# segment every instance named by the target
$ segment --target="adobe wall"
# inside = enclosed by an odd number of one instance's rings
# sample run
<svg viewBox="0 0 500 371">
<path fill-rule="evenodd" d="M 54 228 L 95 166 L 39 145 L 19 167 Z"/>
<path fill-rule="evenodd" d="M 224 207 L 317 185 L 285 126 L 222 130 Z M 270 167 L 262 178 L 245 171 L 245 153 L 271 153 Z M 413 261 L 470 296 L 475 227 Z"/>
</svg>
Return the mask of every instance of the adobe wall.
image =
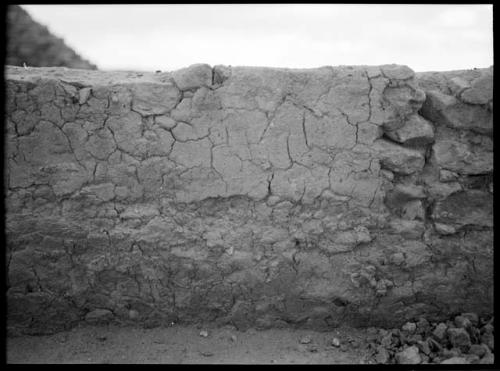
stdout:
<svg viewBox="0 0 500 371">
<path fill-rule="evenodd" d="M 421 315 L 434 320 L 465 310 L 490 315 L 493 311 L 493 220 L 492 69 L 415 74 L 409 67 L 398 65 L 288 69 L 196 65 L 170 73 L 105 72 L 48 68 L 6 68 L 5 173 L 9 328 L 28 333 L 46 333 L 70 327 L 82 321 L 98 323 L 114 321 L 152 326 L 178 322 L 231 323 L 240 328 L 294 326 L 323 329 L 344 324 L 356 326 L 394 326 Z"/>
</svg>

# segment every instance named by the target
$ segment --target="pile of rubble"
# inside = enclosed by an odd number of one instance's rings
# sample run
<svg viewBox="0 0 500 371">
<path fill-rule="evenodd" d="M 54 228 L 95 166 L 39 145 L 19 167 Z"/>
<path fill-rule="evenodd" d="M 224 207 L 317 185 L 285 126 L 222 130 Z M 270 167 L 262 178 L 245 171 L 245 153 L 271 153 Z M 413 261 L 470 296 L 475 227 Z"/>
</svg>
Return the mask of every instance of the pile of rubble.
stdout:
<svg viewBox="0 0 500 371">
<path fill-rule="evenodd" d="M 399 329 L 385 330 L 372 328 L 368 329 L 367 347 L 370 352 L 366 359 L 366 363 L 397 364 L 424 364 L 428 363 L 449 364 L 492 364 L 494 360 L 494 316 L 488 319 L 479 317 L 474 313 L 463 313 L 448 321 L 437 323 L 429 323 L 424 317 L 415 322 L 408 322 Z"/>
</svg>

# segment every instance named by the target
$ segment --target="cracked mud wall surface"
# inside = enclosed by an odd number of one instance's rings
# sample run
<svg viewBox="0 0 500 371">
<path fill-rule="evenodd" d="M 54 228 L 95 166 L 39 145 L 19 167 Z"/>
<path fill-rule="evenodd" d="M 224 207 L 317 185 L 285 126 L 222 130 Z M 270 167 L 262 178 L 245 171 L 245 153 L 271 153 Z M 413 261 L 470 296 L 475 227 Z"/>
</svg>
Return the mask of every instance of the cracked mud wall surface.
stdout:
<svg viewBox="0 0 500 371">
<path fill-rule="evenodd" d="M 9 328 L 26 333 L 48 333 L 73 326 L 82 321 L 136 323 L 151 326 L 180 322 L 232 323 L 239 328 L 296 326 L 323 329 L 344 324 L 355 326 L 394 326 L 420 315 L 435 320 L 466 310 L 489 315 L 493 310 L 493 220 L 492 69 L 415 74 L 409 67 L 397 65 L 290 69 L 211 66 L 198 64 L 170 73 L 105 72 L 47 68 L 6 68 L 5 171 Z"/>
</svg>

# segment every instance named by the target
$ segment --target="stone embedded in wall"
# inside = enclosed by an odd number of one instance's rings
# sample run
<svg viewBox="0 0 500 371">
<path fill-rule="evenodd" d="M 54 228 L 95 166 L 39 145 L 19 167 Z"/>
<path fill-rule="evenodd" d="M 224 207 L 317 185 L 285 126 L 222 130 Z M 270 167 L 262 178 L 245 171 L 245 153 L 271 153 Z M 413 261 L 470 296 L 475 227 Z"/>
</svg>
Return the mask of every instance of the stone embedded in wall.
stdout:
<svg viewBox="0 0 500 371">
<path fill-rule="evenodd" d="M 233 323 L 243 329 L 251 326 L 272 327 L 283 322 L 312 328 L 340 325 L 398 325 L 420 314 L 443 319 L 451 312 L 472 311 L 487 314 L 492 311 L 492 177 L 491 108 L 486 104 L 489 75 L 485 71 L 417 74 L 404 65 L 323 67 L 316 69 L 282 69 L 196 65 L 170 73 L 96 72 L 6 68 L 6 231 L 7 241 L 9 326 L 30 333 L 51 332 L 85 320 L 158 323 L 208 321 L 219 324 Z M 479 112 L 477 124 L 466 120 Z"/>
<path fill-rule="evenodd" d="M 491 115 L 481 107 L 474 106 L 470 108 L 466 103 L 461 101 L 455 97 L 450 95 L 446 95 L 436 91 L 428 92 L 428 98 L 422 109 L 422 114 L 433 122 L 440 123 L 455 129 L 470 129 L 482 134 L 491 134 L 493 129 L 493 123 Z"/>
<path fill-rule="evenodd" d="M 439 201 L 433 211 L 433 220 L 441 224 L 453 224 L 455 228 L 465 226 L 493 227 L 493 198 L 491 194 L 487 192 L 474 190 L 459 192 L 452 194 L 443 201 Z"/>
<path fill-rule="evenodd" d="M 177 70 L 172 73 L 172 77 L 176 84 L 179 89 L 183 91 L 188 90 L 211 86 L 212 82 L 212 69 L 209 65 L 205 64 L 195 64 L 183 69 Z"/>
<path fill-rule="evenodd" d="M 442 169 L 462 174 L 481 174 L 488 173 L 493 171 L 493 164 L 492 151 L 488 151 L 486 147 L 479 147 L 479 150 L 472 148 L 470 144 L 464 141 L 451 139 L 449 140 L 442 140 L 436 143 L 432 148 L 432 154 L 436 162 Z"/>
<path fill-rule="evenodd" d="M 393 172 L 402 174 L 409 175 L 421 170 L 424 166 L 425 162 L 425 154 L 420 150 L 403 147 L 381 139 L 380 141 L 376 142 L 374 148 L 379 151 L 380 160 L 383 167 Z"/>
<path fill-rule="evenodd" d="M 460 97 L 465 103 L 474 104 L 487 104 L 492 101 L 493 97 L 493 77 L 492 73 L 487 73 L 482 76 L 476 79 L 472 82 L 471 86 L 465 89 L 461 92 Z"/>
<path fill-rule="evenodd" d="M 493 95 L 493 81 L 492 66 L 488 69 L 439 73 L 420 73 L 418 79 L 420 84 L 429 87 L 427 91 L 427 98 L 421 109 L 421 114 L 434 123 L 459 130 L 470 130 L 485 135 L 492 135 L 493 121 L 491 112 Z"/>
<path fill-rule="evenodd" d="M 423 118 L 419 115 L 413 115 L 408 120 L 403 127 L 393 131 L 386 131 L 385 133 L 390 139 L 403 144 L 411 146 L 419 146 L 426 145 L 434 141 L 434 129 L 431 123 Z"/>
</svg>

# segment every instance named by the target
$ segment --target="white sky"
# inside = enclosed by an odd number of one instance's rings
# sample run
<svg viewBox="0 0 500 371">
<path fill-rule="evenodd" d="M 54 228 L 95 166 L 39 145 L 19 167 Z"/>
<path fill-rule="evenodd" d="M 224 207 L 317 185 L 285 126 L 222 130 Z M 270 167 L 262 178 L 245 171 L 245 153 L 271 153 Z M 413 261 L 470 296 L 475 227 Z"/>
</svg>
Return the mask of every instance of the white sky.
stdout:
<svg viewBox="0 0 500 371">
<path fill-rule="evenodd" d="M 489 67 L 493 64 L 493 28 L 492 5 L 469 5 L 291 4 L 224 4 L 216 5 L 202 4 L 178 5 L 166 4 L 162 5 L 22 5 L 35 20 L 47 26 L 52 33 L 64 39 L 69 46 L 103 70 L 156 70 L 169 71 L 196 63 L 221 64 L 237 66 L 256 66 L 308 68 L 330 65 L 373 65 L 393 63 L 406 64 L 416 71 L 433 71 Z"/>
</svg>

